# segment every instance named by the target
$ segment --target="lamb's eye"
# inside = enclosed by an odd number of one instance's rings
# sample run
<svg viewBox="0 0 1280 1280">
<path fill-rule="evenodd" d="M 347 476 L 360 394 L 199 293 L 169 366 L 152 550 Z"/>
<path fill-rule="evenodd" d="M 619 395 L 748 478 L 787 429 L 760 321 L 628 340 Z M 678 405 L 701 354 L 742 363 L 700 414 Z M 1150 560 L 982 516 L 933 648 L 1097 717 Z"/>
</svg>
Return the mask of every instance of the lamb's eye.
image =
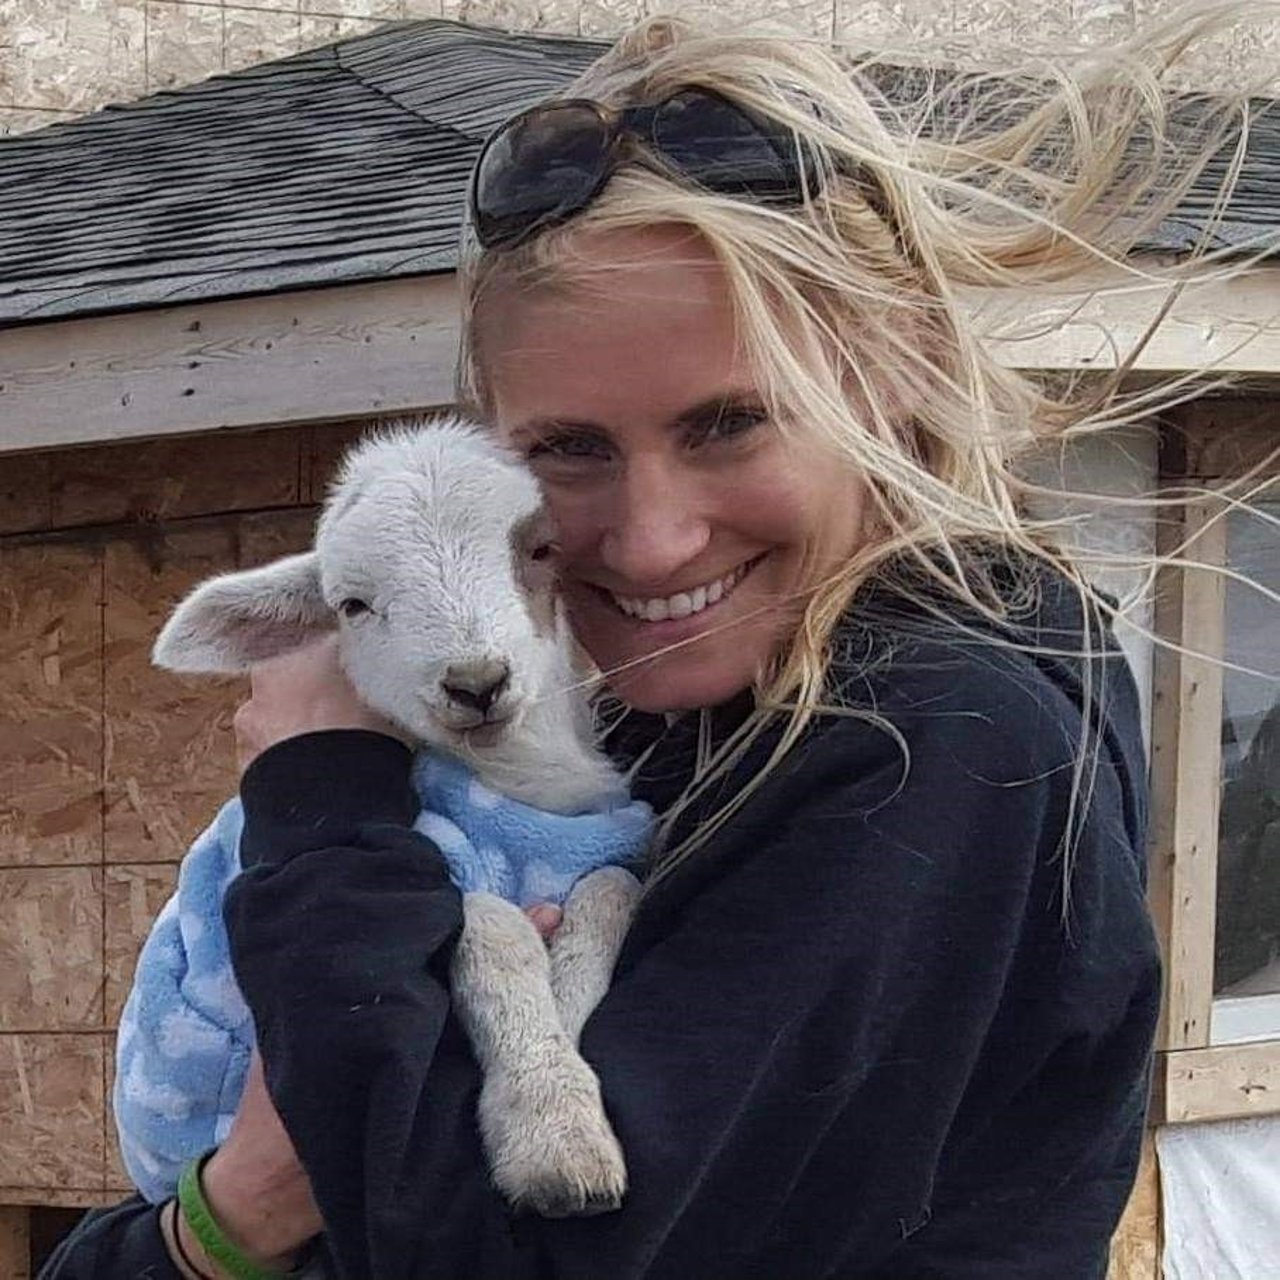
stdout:
<svg viewBox="0 0 1280 1280">
<path fill-rule="evenodd" d="M 339 607 L 341 613 L 348 618 L 354 618 L 369 612 L 371 607 L 364 601 L 357 598 L 347 598 L 342 601 Z"/>
<path fill-rule="evenodd" d="M 531 559 L 535 562 L 542 562 L 550 558 L 554 550 L 554 545 L 548 542 L 535 545 L 531 550 L 529 554 Z"/>
</svg>

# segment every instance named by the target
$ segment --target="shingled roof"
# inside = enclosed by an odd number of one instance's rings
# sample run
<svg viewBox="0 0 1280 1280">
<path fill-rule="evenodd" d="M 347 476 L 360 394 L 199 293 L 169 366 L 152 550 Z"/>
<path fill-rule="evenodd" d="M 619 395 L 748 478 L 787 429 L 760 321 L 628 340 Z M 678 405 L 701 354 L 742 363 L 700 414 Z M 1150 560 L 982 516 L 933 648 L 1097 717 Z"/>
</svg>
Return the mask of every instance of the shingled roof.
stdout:
<svg viewBox="0 0 1280 1280">
<path fill-rule="evenodd" d="M 0 141 L 0 326 L 52 319 L 454 269 L 465 179 L 485 135 L 507 115 L 563 86 L 607 47 L 597 42 L 505 33 L 431 20 L 390 24 L 374 33 L 95 113 L 81 119 Z M 1222 237 L 1238 244 L 1280 224 L 1280 113 L 1273 110 L 1260 118 Z M 1178 249 L 1190 243 L 1208 211 L 1207 191 L 1193 193 L 1151 247 Z"/>
</svg>

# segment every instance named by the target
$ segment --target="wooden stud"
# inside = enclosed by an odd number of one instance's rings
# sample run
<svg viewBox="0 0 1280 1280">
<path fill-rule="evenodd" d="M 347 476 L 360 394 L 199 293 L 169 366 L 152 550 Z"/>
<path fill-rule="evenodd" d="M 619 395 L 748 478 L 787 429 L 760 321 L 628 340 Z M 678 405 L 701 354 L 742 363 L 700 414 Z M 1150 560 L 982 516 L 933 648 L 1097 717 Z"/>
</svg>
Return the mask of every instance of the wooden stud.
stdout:
<svg viewBox="0 0 1280 1280">
<path fill-rule="evenodd" d="M 1253 1044 L 1228 1045 L 1158 1054 L 1158 1073 L 1161 1078 L 1160 1098 L 1163 1102 L 1156 1122 L 1170 1124 L 1264 1115 L 1280 1115 L 1280 1040 Z"/>
<path fill-rule="evenodd" d="M 1210 570 L 1171 568 L 1162 572 L 1157 587 L 1155 630 L 1165 641 L 1195 653 L 1159 646 L 1156 651 L 1153 701 L 1151 906 L 1167 964 L 1158 1046 L 1167 1049 L 1197 1048 L 1209 1044 L 1213 978 L 1220 764 L 1220 732 L 1225 593 L 1222 576 Z M 1214 567 L 1225 563 L 1226 527 L 1221 503 L 1211 498 L 1186 503 L 1175 516 L 1160 522 L 1157 549 Z"/>
</svg>

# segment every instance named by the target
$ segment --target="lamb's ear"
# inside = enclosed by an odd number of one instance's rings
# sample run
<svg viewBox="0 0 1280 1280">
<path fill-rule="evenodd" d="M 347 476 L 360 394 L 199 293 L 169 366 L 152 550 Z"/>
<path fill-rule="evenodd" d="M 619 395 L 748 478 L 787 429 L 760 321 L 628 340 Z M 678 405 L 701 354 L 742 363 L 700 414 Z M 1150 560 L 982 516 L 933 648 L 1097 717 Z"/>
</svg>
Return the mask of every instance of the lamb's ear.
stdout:
<svg viewBox="0 0 1280 1280">
<path fill-rule="evenodd" d="M 310 552 L 286 557 L 260 568 L 217 576 L 201 584 L 178 605 L 158 637 L 152 655 L 155 665 L 175 671 L 211 673 L 242 673 L 255 663 L 292 650 L 336 626 L 336 618 L 323 599 L 316 555 Z"/>
</svg>

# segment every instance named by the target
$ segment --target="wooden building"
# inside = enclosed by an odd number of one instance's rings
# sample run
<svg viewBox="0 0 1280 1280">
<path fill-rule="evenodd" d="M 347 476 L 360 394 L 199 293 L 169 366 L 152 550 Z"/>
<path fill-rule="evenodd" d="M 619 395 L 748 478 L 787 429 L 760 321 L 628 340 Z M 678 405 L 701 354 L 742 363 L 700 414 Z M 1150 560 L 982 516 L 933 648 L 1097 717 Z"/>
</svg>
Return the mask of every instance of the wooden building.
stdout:
<svg viewBox="0 0 1280 1280">
<path fill-rule="evenodd" d="M 378 417 L 450 403 L 457 329 L 453 273 L 464 179 L 485 132 L 514 109 L 557 88 L 600 50 L 588 41 L 506 36 L 439 22 L 410 23 L 0 143 L 0 1279 L 20 1280 L 72 1210 L 116 1200 L 128 1190 L 109 1117 L 115 1028 L 141 938 L 174 884 L 179 857 L 235 783 L 229 719 L 242 687 L 177 679 L 149 667 L 149 646 L 170 605 L 200 577 L 304 546 L 326 477 L 341 446 Z M 1153 1126 L 1280 1112 L 1280 977 L 1262 951 L 1280 945 L 1253 907 L 1280 882 L 1274 693 L 1230 696 L 1240 672 L 1278 647 L 1219 575 L 1169 570 L 1155 600 L 1156 627 L 1181 649 L 1155 651 L 1140 634 L 1129 639 L 1152 709 L 1154 830 L 1151 894 L 1170 966 Z M 1159 375 L 1210 364 L 1244 378 L 1248 393 L 1199 402 L 1139 444 L 1077 457 L 1074 484 L 1127 493 L 1200 489 L 1161 520 L 1131 515 L 1129 530 L 1212 564 L 1246 563 L 1276 590 L 1280 533 L 1224 509 L 1223 482 L 1251 473 L 1280 440 L 1280 267 L 1186 293 L 1140 356 L 1139 373 Z M 1028 300 L 970 299 L 1005 358 L 1031 369 L 1104 369 L 1156 312 L 1158 296 L 1088 300 L 1086 281 L 1071 297 Z M 1261 121 L 1224 234 L 1247 238 L 1280 225 L 1271 172 L 1280 157 L 1280 121 Z M 1161 1219 L 1154 1143 L 1115 1252 L 1117 1277 L 1158 1277 Z M 1174 253 L 1197 226 L 1195 208 L 1148 251 Z"/>
</svg>

